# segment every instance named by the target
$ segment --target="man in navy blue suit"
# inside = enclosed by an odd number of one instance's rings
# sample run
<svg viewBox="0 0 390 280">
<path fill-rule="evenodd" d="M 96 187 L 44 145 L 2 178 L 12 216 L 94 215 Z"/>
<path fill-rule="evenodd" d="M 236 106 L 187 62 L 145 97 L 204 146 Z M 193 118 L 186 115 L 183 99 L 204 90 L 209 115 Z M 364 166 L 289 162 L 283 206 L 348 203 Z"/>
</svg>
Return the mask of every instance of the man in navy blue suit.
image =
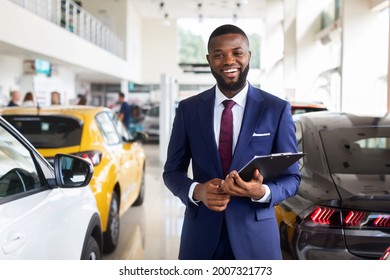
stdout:
<svg viewBox="0 0 390 280">
<path fill-rule="evenodd" d="M 248 38 L 241 29 L 233 25 L 222 25 L 213 31 L 209 38 L 207 60 L 218 85 L 201 93 L 181 101 L 176 112 L 163 173 L 164 183 L 175 196 L 179 197 L 186 207 L 181 237 L 179 259 L 281 259 L 280 238 L 274 210 L 274 205 L 296 194 L 301 179 L 297 164 L 292 165 L 274 180 L 264 180 L 260 170 L 254 170 L 252 179 L 246 182 L 241 179 L 236 170 L 240 170 L 244 165 L 256 155 L 265 155 L 274 153 L 297 152 L 295 129 L 292 119 L 290 103 L 251 85 L 247 80 L 251 55 Z M 232 158 L 226 175 L 218 151 L 221 126 L 221 118 L 224 107 L 223 103 L 226 99 L 234 101 L 233 111 L 233 129 Z M 192 167 L 192 178 L 187 174 L 190 163 Z"/>
</svg>

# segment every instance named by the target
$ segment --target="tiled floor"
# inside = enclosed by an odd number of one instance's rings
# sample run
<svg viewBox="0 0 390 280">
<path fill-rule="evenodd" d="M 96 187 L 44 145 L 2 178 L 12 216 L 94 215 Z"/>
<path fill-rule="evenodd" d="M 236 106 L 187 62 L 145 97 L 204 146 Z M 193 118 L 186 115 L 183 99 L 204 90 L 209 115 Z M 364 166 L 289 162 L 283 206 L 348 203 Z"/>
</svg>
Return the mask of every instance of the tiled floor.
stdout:
<svg viewBox="0 0 390 280">
<path fill-rule="evenodd" d="M 159 159 L 159 146 L 156 144 L 144 144 L 147 159 L 146 164 L 146 179 L 145 200 L 142 206 L 133 207 L 126 212 L 121 218 L 120 238 L 118 247 L 113 253 L 104 255 L 102 259 L 111 260 L 173 260 L 177 259 L 180 235 L 184 211 L 184 206 L 165 186 L 162 179 L 162 168 L 163 164 Z"/>
</svg>

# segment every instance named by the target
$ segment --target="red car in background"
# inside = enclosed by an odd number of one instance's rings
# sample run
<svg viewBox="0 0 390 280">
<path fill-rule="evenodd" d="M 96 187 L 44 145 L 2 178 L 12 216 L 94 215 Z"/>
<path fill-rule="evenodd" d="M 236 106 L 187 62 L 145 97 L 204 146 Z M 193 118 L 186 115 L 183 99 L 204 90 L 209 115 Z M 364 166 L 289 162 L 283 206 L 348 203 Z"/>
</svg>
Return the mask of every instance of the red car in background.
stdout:
<svg viewBox="0 0 390 280">
<path fill-rule="evenodd" d="M 292 112 L 293 115 L 311 112 L 323 111 L 327 111 L 327 107 L 323 104 L 322 103 L 300 102 L 291 102 Z"/>
</svg>

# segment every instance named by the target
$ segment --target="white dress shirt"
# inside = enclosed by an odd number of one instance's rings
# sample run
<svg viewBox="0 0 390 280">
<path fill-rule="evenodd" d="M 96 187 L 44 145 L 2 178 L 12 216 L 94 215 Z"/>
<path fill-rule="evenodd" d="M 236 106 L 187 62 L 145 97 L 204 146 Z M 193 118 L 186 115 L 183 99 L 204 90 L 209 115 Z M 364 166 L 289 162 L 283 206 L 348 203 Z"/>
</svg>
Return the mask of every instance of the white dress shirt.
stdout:
<svg viewBox="0 0 390 280">
<path fill-rule="evenodd" d="M 232 148 L 233 154 L 236 146 L 241 127 L 246 101 L 248 86 L 248 82 L 245 87 L 231 99 L 236 103 L 232 108 L 233 118 L 233 144 Z M 216 96 L 214 108 L 214 129 L 215 139 L 218 147 L 220 132 L 220 128 L 222 113 L 224 109 L 223 101 L 227 99 L 225 95 L 220 91 L 218 87 L 216 87 Z"/>
</svg>

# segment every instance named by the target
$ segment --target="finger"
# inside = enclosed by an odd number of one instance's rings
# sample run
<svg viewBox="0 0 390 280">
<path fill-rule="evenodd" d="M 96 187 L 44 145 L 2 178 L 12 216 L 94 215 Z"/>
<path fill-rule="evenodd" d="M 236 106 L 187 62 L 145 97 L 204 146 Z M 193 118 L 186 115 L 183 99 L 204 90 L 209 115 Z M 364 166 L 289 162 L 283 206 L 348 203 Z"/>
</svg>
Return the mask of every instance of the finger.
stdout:
<svg viewBox="0 0 390 280">
<path fill-rule="evenodd" d="M 261 173 L 258 169 L 255 169 L 253 177 L 254 178 L 258 181 L 261 182 L 263 181 L 263 177 Z"/>
<path fill-rule="evenodd" d="M 219 200 L 208 200 L 207 205 L 207 207 L 211 209 L 211 208 L 216 209 L 225 209 L 227 205 L 230 200 L 228 197 L 227 199 Z"/>
<path fill-rule="evenodd" d="M 234 180 L 237 185 L 240 186 L 244 183 L 246 182 L 243 180 L 242 179 L 238 173 L 238 172 L 234 170 L 235 171 L 233 171 L 230 173 Z"/>
<path fill-rule="evenodd" d="M 221 212 L 225 210 L 226 209 L 226 205 L 224 206 L 215 206 L 207 207 L 211 210 L 217 212 Z"/>
</svg>

